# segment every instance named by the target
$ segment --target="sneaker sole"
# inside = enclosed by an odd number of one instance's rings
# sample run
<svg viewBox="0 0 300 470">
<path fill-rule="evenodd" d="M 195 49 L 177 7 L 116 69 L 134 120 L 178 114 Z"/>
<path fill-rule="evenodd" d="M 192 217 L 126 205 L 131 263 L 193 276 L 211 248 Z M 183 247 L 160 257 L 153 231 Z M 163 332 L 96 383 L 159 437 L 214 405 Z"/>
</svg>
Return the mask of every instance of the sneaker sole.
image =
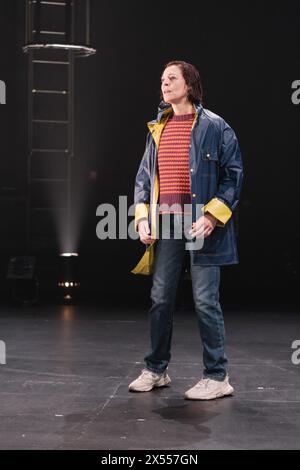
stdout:
<svg viewBox="0 0 300 470">
<path fill-rule="evenodd" d="M 205 397 L 189 396 L 186 394 L 185 393 L 185 398 L 191 400 L 210 400 L 227 396 L 232 395 L 234 394 L 234 390 L 232 386 L 228 386 L 226 390 L 223 392 L 218 394 L 214 394 L 208 395 Z"/>
</svg>

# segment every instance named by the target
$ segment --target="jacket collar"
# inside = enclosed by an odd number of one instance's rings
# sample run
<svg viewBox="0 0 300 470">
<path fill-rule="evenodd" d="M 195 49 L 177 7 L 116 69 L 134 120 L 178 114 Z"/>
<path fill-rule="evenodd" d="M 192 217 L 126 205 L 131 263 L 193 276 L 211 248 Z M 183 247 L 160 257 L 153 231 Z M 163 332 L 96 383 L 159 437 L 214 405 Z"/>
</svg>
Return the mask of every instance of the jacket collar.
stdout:
<svg viewBox="0 0 300 470">
<path fill-rule="evenodd" d="M 158 107 L 157 119 L 147 122 L 148 129 L 149 129 L 156 144 L 157 148 L 159 147 L 160 138 L 165 125 L 169 118 L 172 110 L 172 106 L 168 103 L 161 101 Z M 198 105 L 194 104 L 194 107 L 196 111 L 192 126 L 192 130 L 197 122 L 199 117 L 203 110 L 203 106 L 199 103 Z"/>
<path fill-rule="evenodd" d="M 149 122 L 149 124 L 160 123 L 161 119 L 165 117 L 172 111 L 172 107 L 171 104 L 167 103 L 162 100 L 159 104 L 158 107 L 157 118 Z M 203 109 L 203 107 L 200 103 L 198 104 L 194 104 L 194 107 L 199 117 Z"/>
</svg>

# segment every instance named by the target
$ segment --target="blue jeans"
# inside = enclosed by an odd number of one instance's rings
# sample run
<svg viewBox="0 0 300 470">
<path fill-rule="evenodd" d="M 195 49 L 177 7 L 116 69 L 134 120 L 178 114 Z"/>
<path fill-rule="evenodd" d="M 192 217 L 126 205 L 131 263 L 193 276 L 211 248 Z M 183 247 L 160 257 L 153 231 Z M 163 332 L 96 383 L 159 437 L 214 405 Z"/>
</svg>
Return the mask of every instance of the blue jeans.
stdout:
<svg viewBox="0 0 300 470">
<path fill-rule="evenodd" d="M 182 270 L 184 258 L 186 253 L 185 242 L 191 240 L 184 236 L 180 239 L 174 239 L 174 222 L 180 224 L 180 216 L 172 213 L 170 217 L 169 239 L 165 238 L 166 229 L 162 229 L 162 222 L 166 215 L 159 215 L 159 238 L 156 243 L 156 247 L 151 295 L 152 306 L 149 311 L 151 339 L 151 350 L 144 358 L 148 369 L 157 373 L 162 373 L 167 367 L 171 357 L 171 344 L 173 324 L 173 316 L 176 300 L 176 294 Z M 203 349 L 203 362 L 204 368 L 203 377 L 218 380 L 223 380 L 227 373 L 227 365 L 228 361 L 224 351 L 225 332 L 223 315 L 219 300 L 220 266 L 208 266 L 192 265 L 190 255 L 190 269 L 194 303 Z"/>
</svg>

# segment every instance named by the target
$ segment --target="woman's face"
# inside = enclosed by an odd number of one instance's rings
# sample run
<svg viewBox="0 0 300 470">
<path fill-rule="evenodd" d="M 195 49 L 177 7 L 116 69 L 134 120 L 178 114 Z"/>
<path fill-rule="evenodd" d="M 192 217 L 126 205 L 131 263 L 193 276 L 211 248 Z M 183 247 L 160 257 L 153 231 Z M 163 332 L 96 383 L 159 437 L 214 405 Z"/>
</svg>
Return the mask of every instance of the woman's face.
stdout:
<svg viewBox="0 0 300 470">
<path fill-rule="evenodd" d="M 163 96 L 163 100 L 168 103 L 173 104 L 177 104 L 186 101 L 188 92 L 188 87 L 185 81 L 180 67 L 176 65 L 171 65 L 165 69 L 161 78 L 161 88 Z"/>
</svg>

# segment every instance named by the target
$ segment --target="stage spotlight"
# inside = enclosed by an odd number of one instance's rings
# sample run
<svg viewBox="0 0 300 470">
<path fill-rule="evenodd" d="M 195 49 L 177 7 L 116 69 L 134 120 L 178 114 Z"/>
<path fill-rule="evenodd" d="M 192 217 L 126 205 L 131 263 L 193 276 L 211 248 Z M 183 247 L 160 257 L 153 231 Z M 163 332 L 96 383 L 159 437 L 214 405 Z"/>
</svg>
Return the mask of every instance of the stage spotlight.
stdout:
<svg viewBox="0 0 300 470">
<path fill-rule="evenodd" d="M 59 279 L 58 283 L 59 295 L 60 299 L 65 303 L 73 302 L 77 299 L 79 290 L 80 284 L 78 277 L 78 253 L 63 253 L 59 255 Z"/>
<path fill-rule="evenodd" d="M 8 269 L 6 277 L 9 281 L 13 300 L 18 304 L 23 306 L 35 304 L 38 300 L 38 292 L 39 284 L 36 273 L 36 258 L 31 256 L 18 256 L 10 259 L 9 262 Z"/>
</svg>

